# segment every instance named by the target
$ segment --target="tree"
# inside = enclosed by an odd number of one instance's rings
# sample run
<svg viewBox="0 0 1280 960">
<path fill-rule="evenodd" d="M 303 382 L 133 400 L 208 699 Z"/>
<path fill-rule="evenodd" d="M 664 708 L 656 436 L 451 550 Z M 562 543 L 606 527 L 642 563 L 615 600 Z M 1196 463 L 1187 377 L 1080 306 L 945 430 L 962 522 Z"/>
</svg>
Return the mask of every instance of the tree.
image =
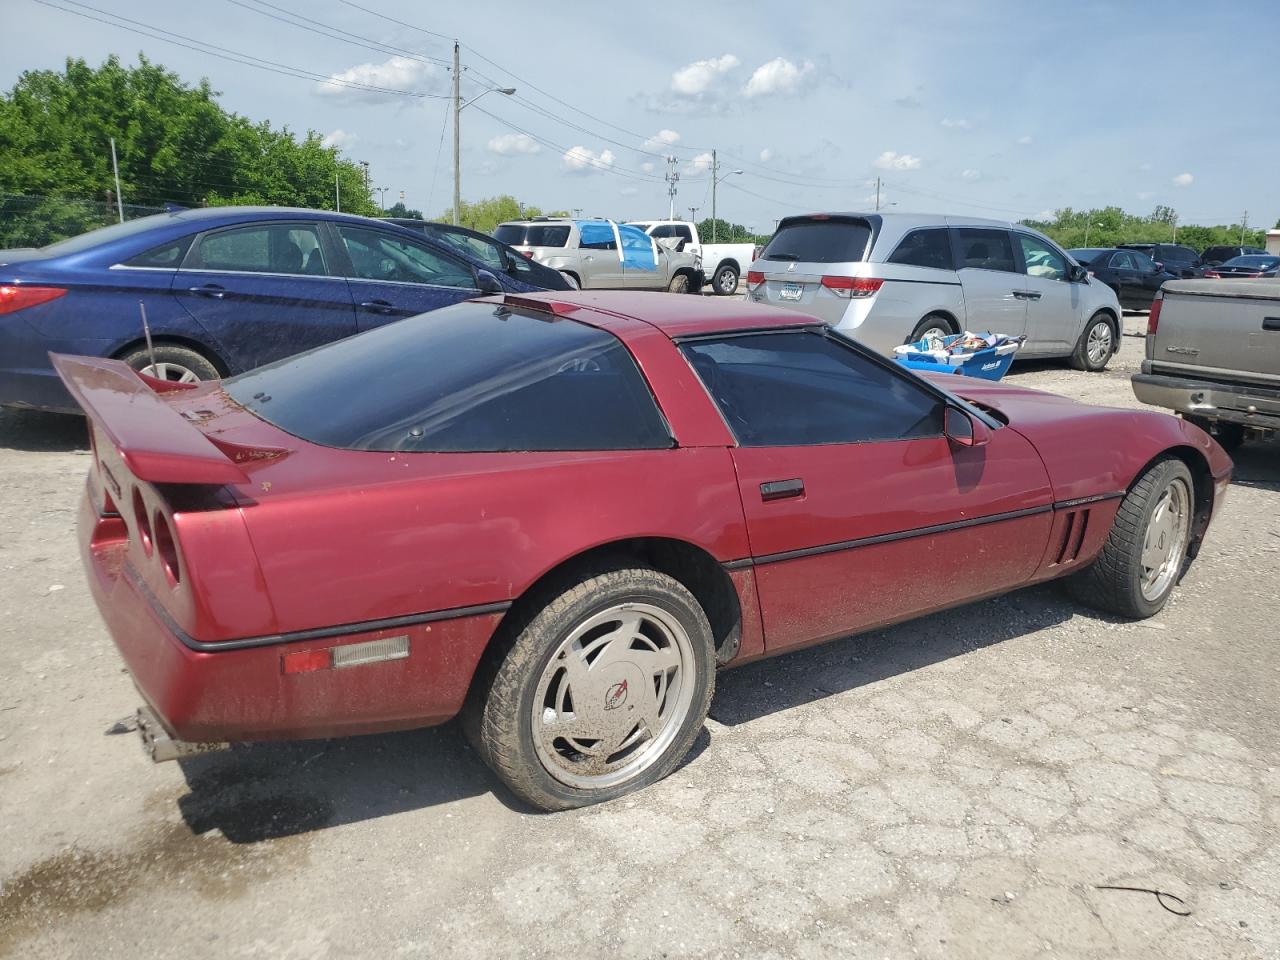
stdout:
<svg viewBox="0 0 1280 960">
<path fill-rule="evenodd" d="M 531 218 L 538 216 L 569 216 L 569 212 L 563 210 L 550 212 L 545 214 L 536 206 L 522 204 L 513 197 L 506 194 L 491 198 L 487 198 L 474 202 L 462 201 L 460 207 L 459 224 L 485 233 L 492 233 L 496 226 L 504 222 Z M 438 215 L 437 220 L 448 224 L 452 219 L 452 206 Z"/>
<path fill-rule="evenodd" d="M 425 219 L 423 213 L 419 210 L 406 207 L 402 200 L 398 202 L 385 211 L 385 215 L 389 217 L 420 219 Z"/>
<path fill-rule="evenodd" d="M 206 79 L 190 87 L 175 74 L 141 56 L 136 66 L 125 66 L 113 55 L 96 69 L 81 59 L 67 59 L 64 71 L 25 71 L 8 94 L 0 95 L 0 195 L 53 198 L 49 209 L 31 205 L 22 223 L 5 223 L 5 241 L 38 244 L 94 225 L 95 214 L 54 220 L 50 209 L 68 210 L 68 200 L 114 201 L 110 138 L 115 137 L 123 199 L 130 203 L 158 207 L 167 202 L 187 205 L 260 203 L 332 209 L 340 192 L 343 211 L 376 213 L 360 167 L 324 144 L 314 130 L 299 138 L 287 128 L 273 129 L 268 121 L 255 122 L 223 109 Z"/>
<path fill-rule="evenodd" d="M 1066 248 L 1091 247 L 1107 247 L 1129 242 L 1175 242 L 1202 251 L 1210 245 L 1232 245 L 1241 243 L 1262 246 L 1265 241 L 1265 231 L 1243 229 L 1240 224 L 1208 226 L 1181 223 L 1172 208 L 1160 205 L 1148 217 L 1127 213 L 1116 206 L 1077 212 L 1071 208 L 1058 209 L 1051 220 L 1023 220 L 1025 224 L 1041 231 Z"/>
<path fill-rule="evenodd" d="M 715 237 L 716 242 L 733 243 L 749 243 L 763 244 L 767 242 L 769 238 L 754 234 L 750 229 L 743 225 L 726 221 L 720 218 L 713 219 L 707 218 L 697 224 L 698 233 L 703 243 L 711 242 L 711 237 Z"/>
</svg>

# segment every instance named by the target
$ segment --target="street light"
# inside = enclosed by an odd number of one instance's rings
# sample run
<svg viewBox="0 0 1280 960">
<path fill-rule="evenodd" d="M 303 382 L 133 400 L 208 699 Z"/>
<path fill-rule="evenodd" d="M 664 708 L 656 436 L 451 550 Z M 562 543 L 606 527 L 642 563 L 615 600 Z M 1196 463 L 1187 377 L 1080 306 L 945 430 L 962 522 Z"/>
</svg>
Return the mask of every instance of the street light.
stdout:
<svg viewBox="0 0 1280 960">
<path fill-rule="evenodd" d="M 740 169 L 733 170 L 721 176 L 717 176 L 718 164 L 715 158 L 715 151 L 713 151 L 713 159 L 712 172 L 713 176 L 712 193 L 712 238 L 713 244 L 717 239 L 717 228 L 718 224 L 716 210 L 716 198 L 717 194 L 716 189 L 719 183 L 733 175 L 741 175 L 744 171 Z"/>
<path fill-rule="evenodd" d="M 462 103 L 460 91 L 460 45 L 455 41 L 453 63 L 453 95 L 454 113 L 453 136 L 454 188 L 452 219 L 454 225 L 458 225 L 461 199 L 460 194 L 460 126 L 459 117 L 461 110 L 492 91 L 508 96 L 515 94 L 516 90 L 512 87 L 486 89 L 470 100 Z"/>
<path fill-rule="evenodd" d="M 385 201 L 385 193 L 391 188 L 383 187 L 371 187 L 372 192 L 380 192 L 381 196 L 380 203 L 380 208 L 384 214 L 386 212 Z"/>
</svg>

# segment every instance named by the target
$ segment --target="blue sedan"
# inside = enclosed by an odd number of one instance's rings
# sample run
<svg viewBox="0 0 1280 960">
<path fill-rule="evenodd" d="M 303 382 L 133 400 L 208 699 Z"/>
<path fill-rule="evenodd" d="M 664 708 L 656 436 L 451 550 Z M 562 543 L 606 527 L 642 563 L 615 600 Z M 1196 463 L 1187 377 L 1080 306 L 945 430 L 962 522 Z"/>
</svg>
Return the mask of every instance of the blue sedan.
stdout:
<svg viewBox="0 0 1280 960">
<path fill-rule="evenodd" d="M 0 405 L 66 411 L 76 408 L 50 366 L 49 352 L 119 358 L 148 375 L 185 382 L 229 376 L 389 322 L 490 293 L 531 291 L 542 288 L 492 268 L 465 252 L 386 222 L 329 212 L 280 208 L 231 207 L 184 210 L 114 225 L 37 249 L 0 251 Z M 140 308 L 144 305 L 153 347 L 147 350 Z"/>
</svg>

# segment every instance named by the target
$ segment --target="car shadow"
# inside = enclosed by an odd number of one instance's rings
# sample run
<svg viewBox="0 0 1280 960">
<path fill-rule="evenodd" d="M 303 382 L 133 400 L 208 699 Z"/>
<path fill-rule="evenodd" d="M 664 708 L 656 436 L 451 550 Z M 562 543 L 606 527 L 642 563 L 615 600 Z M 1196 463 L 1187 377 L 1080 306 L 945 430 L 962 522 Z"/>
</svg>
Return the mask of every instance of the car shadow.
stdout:
<svg viewBox="0 0 1280 960">
<path fill-rule="evenodd" d="M 88 449 L 89 444 L 86 419 L 79 415 L 52 413 L 40 411 L 0 408 L 0 449 L 36 452 L 65 452 Z"/>
<path fill-rule="evenodd" d="M 1234 465 L 1232 483 L 1236 485 L 1274 492 L 1280 492 L 1280 440 L 1248 441 L 1231 454 Z"/>
<path fill-rule="evenodd" d="M 535 813 L 502 786 L 470 747 L 456 722 L 428 729 L 330 740 L 237 745 L 228 751 L 191 756 L 178 761 L 190 791 L 178 800 L 179 811 L 191 832 L 202 835 L 216 829 L 231 843 L 249 844 L 450 803 L 490 792 L 515 813 Z M 1081 612 L 1050 587 L 1037 587 L 889 628 L 754 663 L 719 674 L 710 717 L 721 725 L 734 726 L 836 694 L 844 693 L 1064 621 Z M 690 762 L 710 745 L 710 734 L 704 729 L 684 763 Z"/>
</svg>

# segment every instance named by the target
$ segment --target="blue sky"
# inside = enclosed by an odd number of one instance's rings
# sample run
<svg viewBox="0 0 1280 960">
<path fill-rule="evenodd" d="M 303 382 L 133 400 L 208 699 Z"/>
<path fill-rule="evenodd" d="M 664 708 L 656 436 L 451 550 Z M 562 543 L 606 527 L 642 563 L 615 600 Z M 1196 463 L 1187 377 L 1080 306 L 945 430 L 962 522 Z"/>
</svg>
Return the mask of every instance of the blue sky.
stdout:
<svg viewBox="0 0 1280 960">
<path fill-rule="evenodd" d="M 24 69 L 58 68 L 69 54 L 97 62 L 113 52 L 130 61 L 140 51 L 192 81 L 208 76 L 225 107 L 256 119 L 325 134 L 351 158 L 370 162 L 373 183 L 431 214 L 447 208 L 451 195 L 450 129 L 446 122 L 449 59 L 454 36 L 463 43 L 464 97 L 494 86 L 516 86 L 516 98 L 494 93 L 462 111 L 462 195 L 470 200 L 507 192 L 528 203 L 620 218 L 663 216 L 668 208 L 664 155 L 680 158 L 679 210 L 710 214 L 709 150 L 717 149 L 721 163 L 718 214 L 767 233 L 776 217 L 807 210 L 868 208 L 879 175 L 883 199 L 899 208 L 1019 218 L 1055 209 L 1116 204 L 1138 213 L 1168 203 L 1184 222 L 1236 222 L 1246 209 L 1251 223 L 1271 227 L 1280 215 L 1280 127 L 1274 91 L 1280 4 L 1130 3 L 865 3 L 628 5 L 626 15 L 596 3 L 416 3 L 409 0 L 215 0 L 50 0 L 94 17 L 93 7 L 243 54 L 342 80 L 427 96 L 403 96 L 273 74 L 26 0 L 0 0 L 0 84 L 8 89 Z M 352 36 L 332 38 L 283 21 L 291 13 Z"/>
</svg>

